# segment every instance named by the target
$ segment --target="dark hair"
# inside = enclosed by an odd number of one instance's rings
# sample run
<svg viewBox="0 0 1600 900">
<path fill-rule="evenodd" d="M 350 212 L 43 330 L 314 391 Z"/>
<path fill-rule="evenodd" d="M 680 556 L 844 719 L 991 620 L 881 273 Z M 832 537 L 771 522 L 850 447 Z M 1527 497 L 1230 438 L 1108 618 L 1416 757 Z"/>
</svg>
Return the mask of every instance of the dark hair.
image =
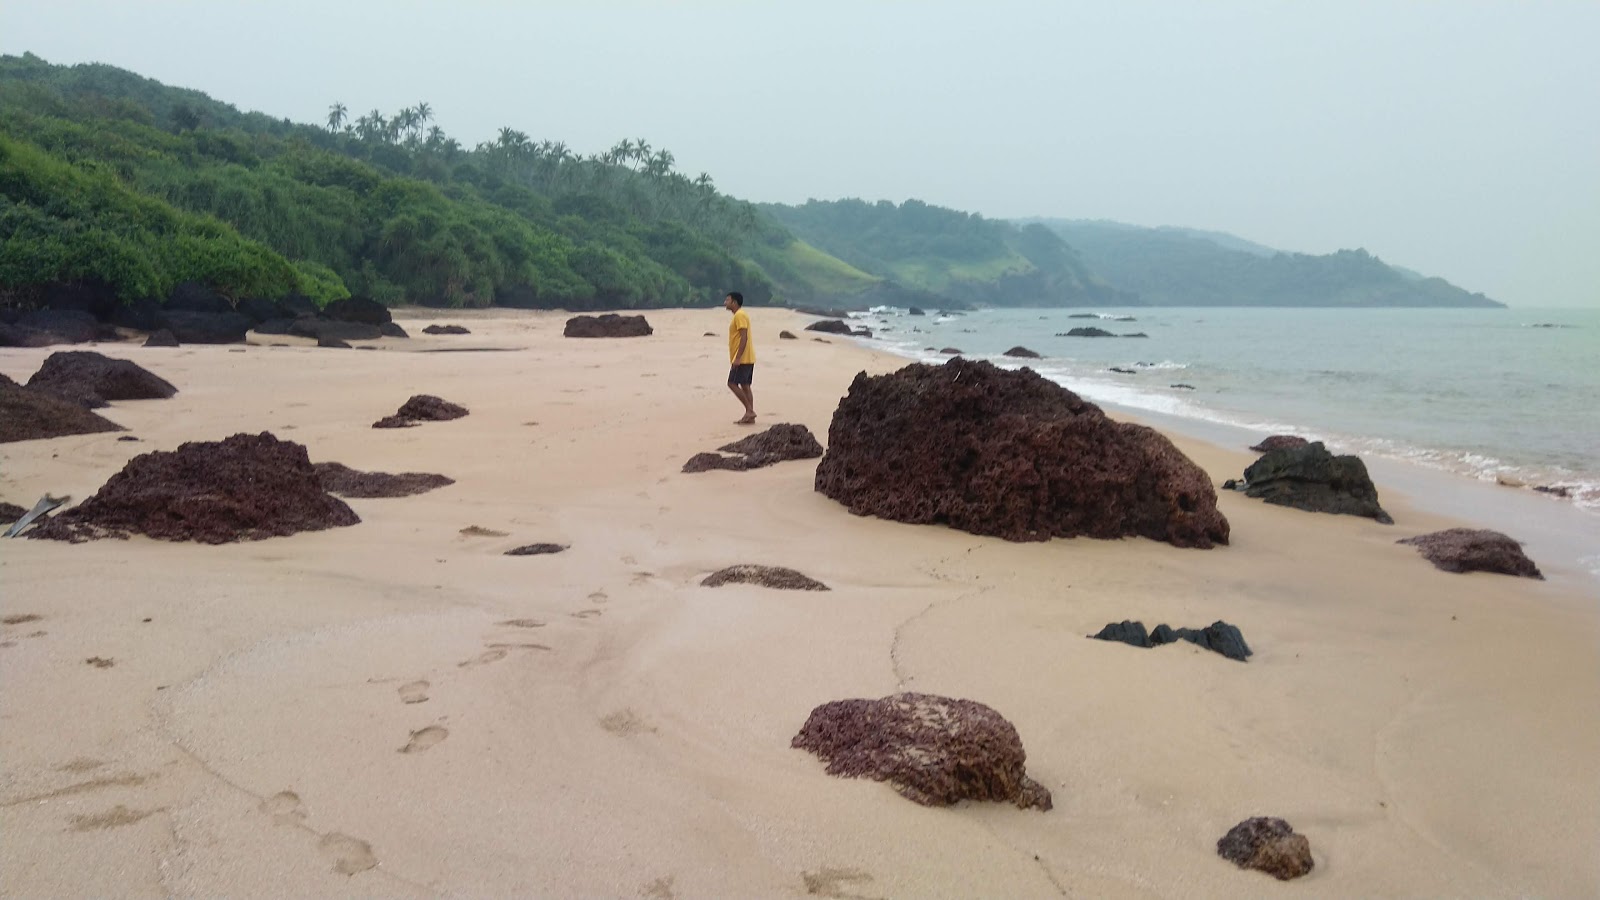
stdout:
<svg viewBox="0 0 1600 900">
<path fill-rule="evenodd" d="M 742 307 L 744 300 L 742 293 L 735 291 L 727 293 L 727 297 L 732 299 L 738 306 Z"/>
</svg>

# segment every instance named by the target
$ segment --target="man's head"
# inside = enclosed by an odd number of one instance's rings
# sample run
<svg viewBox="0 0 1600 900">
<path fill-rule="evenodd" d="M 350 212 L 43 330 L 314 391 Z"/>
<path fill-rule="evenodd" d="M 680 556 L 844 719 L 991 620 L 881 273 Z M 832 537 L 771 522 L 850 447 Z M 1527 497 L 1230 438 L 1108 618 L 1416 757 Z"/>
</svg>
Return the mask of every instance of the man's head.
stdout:
<svg viewBox="0 0 1600 900">
<path fill-rule="evenodd" d="M 744 300 L 742 293 L 735 291 L 727 294 L 724 301 L 724 307 L 730 311 L 735 311 L 742 308 Z"/>
</svg>

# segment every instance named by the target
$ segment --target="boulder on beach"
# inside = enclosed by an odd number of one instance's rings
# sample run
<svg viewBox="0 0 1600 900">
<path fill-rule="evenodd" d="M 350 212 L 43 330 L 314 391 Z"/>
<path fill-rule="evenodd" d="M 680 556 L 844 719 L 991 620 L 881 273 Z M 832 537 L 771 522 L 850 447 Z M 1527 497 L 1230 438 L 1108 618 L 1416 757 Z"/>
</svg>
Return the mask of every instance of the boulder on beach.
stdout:
<svg viewBox="0 0 1600 900">
<path fill-rule="evenodd" d="M 252 325 L 251 321 L 235 311 L 215 312 L 177 309 L 164 309 L 161 314 L 161 327 L 171 332 L 178 341 L 185 344 L 224 344 L 243 342 Z"/>
<path fill-rule="evenodd" d="M 0 525 L 4 525 L 8 526 L 14 523 L 27 514 L 28 510 L 18 505 L 4 502 L 0 502 Z"/>
<path fill-rule="evenodd" d="M 1216 507 L 1216 494 L 1205 472 L 1153 428 L 1113 421 L 1096 406 L 1030 370 L 1007 371 L 987 362 L 957 358 L 938 366 L 914 364 L 882 377 L 859 374 L 836 410 L 829 431 L 829 446 L 816 471 L 815 489 L 857 513 L 917 524 L 937 524 L 1016 541 L 1082 536 L 1110 539 L 1138 535 L 1184 547 L 1208 548 L 1228 542 L 1229 524 Z"/>
<path fill-rule="evenodd" d="M 391 498 L 415 495 L 453 484 L 454 480 L 444 475 L 425 473 L 406 473 L 396 474 L 358 471 L 336 462 L 324 462 L 313 465 L 324 490 L 335 495 L 351 498 Z"/>
<path fill-rule="evenodd" d="M 384 337 L 403 338 L 409 338 L 408 333 L 399 325 L 391 321 L 380 324 L 379 326 L 380 335 Z"/>
<path fill-rule="evenodd" d="M 852 334 L 851 326 L 845 321 L 838 319 L 829 319 L 810 324 L 803 330 L 832 334 L 844 335 L 848 336 Z"/>
<path fill-rule="evenodd" d="M 1544 576 L 1533 561 L 1526 556 L 1519 542 L 1502 533 L 1484 529 L 1453 528 L 1400 540 L 1396 543 L 1415 546 L 1422 555 L 1441 570 L 1454 573 L 1481 571 L 1543 580 Z"/>
<path fill-rule="evenodd" d="M 1284 819 L 1271 817 L 1254 817 L 1241 822 L 1228 831 L 1217 843 L 1217 854 L 1243 868 L 1260 870 L 1284 882 L 1310 873 L 1314 866 L 1307 837 L 1297 833 Z"/>
<path fill-rule="evenodd" d="M 294 336 L 307 338 L 319 341 L 330 340 L 350 341 L 355 340 L 374 340 L 383 337 L 382 327 L 375 324 L 310 317 L 300 317 L 288 323 L 285 333 Z M 270 324 L 265 323 L 256 329 L 258 333 L 275 333 L 261 331 Z"/>
<path fill-rule="evenodd" d="M 810 751 L 826 764 L 826 773 L 841 777 L 862 777 L 888 782 L 900 795 L 925 806 L 948 806 L 964 800 L 1011 802 L 1021 808 L 1052 809 L 1050 790 L 1025 774 L 1026 755 L 1015 727 L 992 708 L 976 701 L 916 693 L 901 693 L 878 699 L 848 699 L 823 704 L 814 709 L 790 746 Z"/>
<path fill-rule="evenodd" d="M 143 344 L 144 347 L 157 347 L 168 348 L 180 346 L 180 342 L 170 330 L 162 328 L 150 333 Z"/>
<path fill-rule="evenodd" d="M 564 330 L 564 336 L 574 338 L 618 338 L 648 336 L 654 332 L 643 315 L 626 316 L 614 314 L 603 314 L 598 316 L 580 315 L 567 320 Z"/>
<path fill-rule="evenodd" d="M 61 351 L 51 354 L 27 383 L 28 389 L 52 394 L 77 403 L 88 409 L 102 408 L 112 401 L 171 398 L 178 390 L 168 382 L 129 360 L 112 358 L 93 351 Z"/>
<path fill-rule="evenodd" d="M 1354 455 L 1333 456 L 1320 441 L 1299 447 L 1269 451 L 1244 471 L 1243 488 L 1246 495 L 1274 504 L 1310 511 L 1370 517 L 1383 524 L 1393 524 L 1393 520 L 1379 505 L 1377 491 L 1362 461 Z"/>
<path fill-rule="evenodd" d="M 536 543 L 520 546 L 507 551 L 502 555 L 516 556 L 548 555 L 563 552 L 570 548 L 566 545 L 551 543 Z"/>
<path fill-rule="evenodd" d="M 317 340 L 317 347 L 322 348 L 345 349 L 351 349 L 352 345 L 341 339 L 329 336 L 324 336 Z"/>
<path fill-rule="evenodd" d="M 394 415 L 383 418 L 373 424 L 372 428 L 393 428 L 410 427 L 425 421 L 446 421 L 460 418 L 470 414 L 466 408 L 432 395 L 414 395 L 405 402 Z"/>
<path fill-rule="evenodd" d="M 371 427 L 375 429 L 388 429 L 416 427 L 422 423 L 418 420 L 398 415 L 390 415 L 377 420 Z"/>
<path fill-rule="evenodd" d="M 1099 633 L 1088 636 L 1093 639 L 1125 643 L 1135 647 L 1150 648 L 1170 644 L 1181 640 L 1186 641 L 1234 660 L 1244 662 L 1252 653 L 1238 628 L 1220 620 L 1203 629 L 1182 628 L 1174 629 L 1163 623 L 1148 633 L 1142 622 L 1125 620 L 1119 623 L 1109 623 Z"/>
<path fill-rule="evenodd" d="M 681 470 L 686 473 L 695 473 L 719 469 L 738 471 L 760 468 L 791 460 L 818 458 L 823 455 L 823 448 L 812 433 L 803 425 L 782 422 L 764 431 L 723 446 L 718 450 L 734 456 L 723 456 L 718 453 L 700 453 L 691 458 Z"/>
<path fill-rule="evenodd" d="M 37 309 L 16 314 L 13 320 L 0 325 L 0 347 L 42 347 L 63 344 L 77 344 L 115 337 L 114 331 L 99 321 L 91 313 L 76 309 Z"/>
<path fill-rule="evenodd" d="M 727 567 L 711 574 L 701 581 L 701 586 L 716 587 L 728 584 L 751 584 L 772 589 L 785 590 L 826 591 L 831 590 L 828 586 L 797 571 L 789 568 L 745 564 Z"/>
<path fill-rule="evenodd" d="M 25 388 L 0 373 L 0 443 L 60 437 L 69 435 L 119 431 L 123 428 L 93 412 L 76 402 L 55 395 Z"/>
<path fill-rule="evenodd" d="M 337 321 L 370 325 L 376 327 L 392 321 L 390 310 L 382 304 L 369 298 L 353 296 L 331 302 L 322 308 L 320 312 L 323 317 Z"/>
<path fill-rule="evenodd" d="M 460 335 L 471 334 L 470 330 L 462 326 L 451 324 L 440 325 L 438 324 L 431 324 L 422 329 L 423 333 L 433 335 Z"/>
<path fill-rule="evenodd" d="M 1291 435 L 1271 435 L 1248 449 L 1263 453 L 1274 450 L 1287 449 L 1294 449 L 1305 446 L 1309 443 L 1307 439 L 1299 436 Z"/>
<path fill-rule="evenodd" d="M 222 441 L 185 443 L 175 451 L 156 451 L 135 457 L 92 496 L 31 531 L 29 538 L 77 541 L 140 534 L 156 539 L 214 544 L 259 539 L 357 524 L 360 520 L 344 502 L 325 491 L 303 445 L 262 434 L 237 434 Z"/>
<path fill-rule="evenodd" d="M 1007 357 L 1018 358 L 1037 359 L 1042 358 L 1040 354 L 1025 347 L 1021 346 L 1017 346 L 1005 351 L 1003 355 Z"/>
<path fill-rule="evenodd" d="M 779 338 L 783 340 L 798 340 L 797 336 L 792 333 L 792 332 L 785 330 L 779 332 Z"/>
</svg>

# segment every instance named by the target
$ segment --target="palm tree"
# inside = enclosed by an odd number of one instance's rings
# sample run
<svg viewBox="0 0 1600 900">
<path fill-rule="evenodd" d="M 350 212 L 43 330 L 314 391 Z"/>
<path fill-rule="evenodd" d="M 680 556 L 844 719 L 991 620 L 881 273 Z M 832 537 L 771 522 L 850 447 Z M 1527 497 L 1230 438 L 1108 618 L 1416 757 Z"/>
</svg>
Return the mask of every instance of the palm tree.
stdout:
<svg viewBox="0 0 1600 900">
<path fill-rule="evenodd" d="M 641 161 L 649 160 L 653 148 L 645 139 L 641 138 L 633 144 L 633 159 Z"/>
<path fill-rule="evenodd" d="M 446 135 L 439 126 L 435 125 L 430 127 L 427 133 L 426 146 L 431 149 L 440 147 L 445 141 Z"/>
<path fill-rule="evenodd" d="M 329 131 L 338 131 L 345 122 L 347 117 L 347 107 L 342 103 L 336 102 L 330 106 L 327 121 Z"/>
<path fill-rule="evenodd" d="M 389 124 L 379 110 L 373 109 L 369 114 L 358 121 L 358 132 L 365 141 L 386 136 Z"/>
<path fill-rule="evenodd" d="M 423 126 L 433 120 L 433 111 L 430 104 L 426 102 L 420 102 L 413 110 L 416 116 L 418 127 Z"/>
</svg>

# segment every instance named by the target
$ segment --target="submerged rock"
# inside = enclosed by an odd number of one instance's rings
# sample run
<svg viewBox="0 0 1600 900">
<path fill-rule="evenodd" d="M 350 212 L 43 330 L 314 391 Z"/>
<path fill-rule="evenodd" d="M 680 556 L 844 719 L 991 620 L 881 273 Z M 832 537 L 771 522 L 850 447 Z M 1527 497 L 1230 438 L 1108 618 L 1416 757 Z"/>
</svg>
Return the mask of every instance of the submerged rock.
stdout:
<svg viewBox="0 0 1600 900">
<path fill-rule="evenodd" d="M 52 438 L 70 435 L 122 431 L 122 427 L 85 408 L 79 403 L 50 394 L 25 388 L 0 373 L 0 443 Z"/>
<path fill-rule="evenodd" d="M 1500 532 L 1478 529 L 1452 528 L 1441 531 L 1399 540 L 1399 544 L 1416 546 L 1419 552 L 1439 569 L 1454 573 L 1481 571 L 1543 580 L 1543 575 L 1532 560 L 1526 556 L 1519 542 Z"/>
<path fill-rule="evenodd" d="M 160 540 L 217 543 L 259 539 L 357 524 L 360 520 L 346 504 L 326 492 L 302 445 L 263 434 L 237 434 L 220 442 L 189 442 L 172 452 L 156 451 L 135 457 L 92 496 L 79 505 L 61 513 L 28 534 L 31 538 L 75 541 L 140 534 Z"/>
<path fill-rule="evenodd" d="M 1023 346 L 1016 346 L 1006 351 L 1003 355 L 1007 357 L 1018 358 L 1038 359 L 1043 357 L 1039 354 Z"/>
<path fill-rule="evenodd" d="M 1284 819 L 1267 817 L 1254 817 L 1241 822 L 1228 831 L 1217 843 L 1217 854 L 1241 867 L 1265 872 L 1280 880 L 1289 880 L 1308 874 L 1314 866 L 1307 838 L 1293 831 L 1292 827 Z"/>
<path fill-rule="evenodd" d="M 717 587 L 727 584 L 753 584 L 764 587 L 781 590 L 828 591 L 828 586 L 793 569 L 746 564 L 724 568 L 702 579 L 701 586 Z"/>
<path fill-rule="evenodd" d="M 1079 536 L 1110 538 L 1138 535 L 1184 547 L 1208 548 L 1228 540 L 1229 525 L 1216 507 L 1216 493 L 1205 473 L 1153 428 L 1111 421 L 1097 406 L 1030 370 L 1006 371 L 986 362 L 955 358 L 941 366 L 914 364 L 886 376 L 858 375 L 833 415 L 828 449 L 817 469 L 815 489 L 857 513 L 917 524 L 942 524 L 966 531 L 1020 541 Z"/>
<path fill-rule="evenodd" d="M 575 338 L 614 338 L 648 336 L 654 333 L 643 315 L 624 316 L 615 314 L 604 314 L 597 316 L 580 315 L 567 320 L 564 330 L 564 336 Z"/>
<path fill-rule="evenodd" d="M 112 401 L 171 398 L 178 390 L 168 382 L 129 360 L 112 358 L 93 351 L 61 351 L 51 354 L 27 383 L 28 388 L 62 397 L 90 409 L 102 408 Z"/>
<path fill-rule="evenodd" d="M 332 494 L 353 498 L 392 498 L 419 494 L 452 484 L 454 480 L 444 475 L 425 473 L 407 473 L 395 474 L 357 471 L 337 462 L 316 463 L 314 467 L 324 489 Z"/>
<path fill-rule="evenodd" d="M 1051 809 L 1052 801 L 1049 790 L 1025 774 L 1025 752 L 1015 727 L 992 708 L 974 701 L 914 693 L 902 693 L 876 700 L 858 699 L 835 701 L 816 707 L 790 745 L 815 753 L 826 765 L 827 774 L 843 777 L 864 777 L 887 782 L 902 796 L 925 806 L 948 806 L 963 800 L 1012 802 L 1021 808 Z"/>
<path fill-rule="evenodd" d="M 1362 461 L 1354 455 L 1333 456 L 1320 441 L 1300 447 L 1269 451 L 1244 471 L 1244 491 L 1246 495 L 1274 504 L 1310 511 L 1370 517 L 1383 524 L 1393 524 L 1393 520 L 1379 505 L 1377 491 Z"/>
</svg>

